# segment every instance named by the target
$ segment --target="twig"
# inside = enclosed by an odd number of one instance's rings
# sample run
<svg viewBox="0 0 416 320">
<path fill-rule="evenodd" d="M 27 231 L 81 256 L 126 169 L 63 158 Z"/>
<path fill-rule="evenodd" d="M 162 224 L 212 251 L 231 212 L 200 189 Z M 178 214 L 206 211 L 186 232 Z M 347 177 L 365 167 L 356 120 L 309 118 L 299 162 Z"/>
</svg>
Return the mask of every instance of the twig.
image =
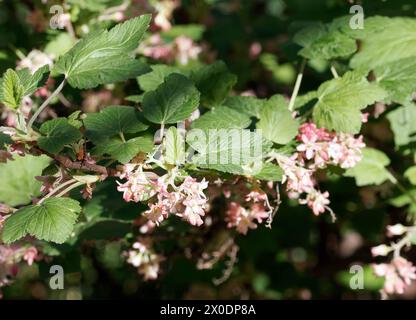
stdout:
<svg viewBox="0 0 416 320">
<path fill-rule="evenodd" d="M 330 69 L 331 71 L 331 72 L 334 77 L 335 78 L 339 78 L 339 76 L 334 66 L 332 64 Z"/>
<path fill-rule="evenodd" d="M 291 98 L 289 104 L 289 108 L 288 106 L 289 111 L 293 111 L 296 98 L 298 94 L 302 80 L 305 66 L 306 62 L 306 59 L 303 59 L 301 63 L 300 69 L 298 74 L 297 77 Z"/>
<path fill-rule="evenodd" d="M 27 126 L 27 131 L 29 131 L 31 129 L 34 122 L 42 111 L 46 108 L 52 99 L 60 93 L 64 86 L 66 82 L 66 78 L 64 78 L 64 79 L 61 83 L 56 89 L 44 102 L 38 109 L 31 118 Z"/>
<path fill-rule="evenodd" d="M 110 168 L 107 169 L 106 167 L 99 165 L 86 162 L 77 161 L 73 161 L 70 159 L 64 156 L 61 155 L 57 155 L 52 157 L 59 162 L 65 167 L 69 169 L 84 170 L 86 170 L 98 173 L 102 175 L 108 176 L 112 176 L 116 175 L 117 171 L 117 170 Z"/>
</svg>

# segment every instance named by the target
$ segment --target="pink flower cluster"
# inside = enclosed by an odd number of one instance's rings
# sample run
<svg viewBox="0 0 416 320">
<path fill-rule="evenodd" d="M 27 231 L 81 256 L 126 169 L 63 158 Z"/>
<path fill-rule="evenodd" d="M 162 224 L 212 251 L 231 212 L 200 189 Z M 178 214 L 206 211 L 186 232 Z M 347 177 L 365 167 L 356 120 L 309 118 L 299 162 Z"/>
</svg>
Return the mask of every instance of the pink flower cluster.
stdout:
<svg viewBox="0 0 416 320">
<path fill-rule="evenodd" d="M 153 280 L 157 279 L 160 268 L 160 262 L 163 258 L 157 254 L 143 241 L 138 240 L 134 243 L 131 250 L 126 252 L 127 258 L 127 262 L 137 268 L 139 274 L 143 275 L 144 280 Z"/>
<path fill-rule="evenodd" d="M 304 161 L 310 161 L 307 166 L 312 169 L 319 168 L 324 168 L 330 165 L 335 165 L 345 169 L 354 167 L 362 158 L 362 153 L 361 149 L 365 147 L 365 145 L 362 140 L 362 136 L 355 138 L 352 134 L 330 132 L 323 128 L 318 129 L 314 123 L 304 123 L 299 130 L 300 132 L 296 139 L 302 143 L 297 146 L 297 150 Z"/>
<path fill-rule="evenodd" d="M 128 164 L 125 171 L 120 177 L 128 180 L 124 183 L 119 183 L 118 191 L 123 192 L 123 197 L 125 201 L 132 201 L 136 202 L 148 200 L 149 209 L 143 213 L 148 219 L 157 224 L 161 223 L 165 219 L 171 214 L 181 217 L 186 221 L 193 225 L 199 226 L 203 224 L 202 218 L 205 214 L 205 210 L 208 208 L 207 199 L 203 191 L 208 187 L 208 182 L 204 179 L 199 182 L 194 178 L 188 176 L 181 178 L 182 182 L 179 186 L 175 186 L 175 174 L 168 173 L 160 177 L 149 178 L 146 172 L 144 172 L 141 165 Z"/>
<path fill-rule="evenodd" d="M 257 227 L 256 221 L 259 224 L 263 222 L 263 219 L 266 219 L 270 216 L 272 209 L 268 203 L 267 194 L 260 190 L 254 190 L 246 194 L 244 206 L 239 203 L 240 202 L 232 201 L 228 203 L 228 208 L 226 212 L 226 218 L 227 226 L 231 228 L 235 227 L 238 232 L 245 235 L 249 229 L 256 229 Z M 225 195 L 231 196 L 230 192 Z"/>
<path fill-rule="evenodd" d="M 141 44 L 139 48 L 139 52 L 146 56 L 156 60 L 161 60 L 166 62 L 171 63 L 175 61 L 182 65 L 186 65 L 191 60 L 197 59 L 202 50 L 191 38 L 184 36 L 180 36 L 174 39 L 174 41 L 170 43 L 164 43 L 160 35 L 161 34 L 154 34 Z"/>
<path fill-rule="evenodd" d="M 315 188 L 316 183 L 313 177 L 314 170 L 303 167 L 304 162 L 298 160 L 298 154 L 296 154 L 291 157 L 287 157 L 282 155 L 277 155 L 276 159 L 280 166 L 284 172 L 282 183 L 286 183 L 286 188 L 289 198 L 298 199 L 299 204 L 306 204 L 313 212 L 316 215 L 323 213 L 327 210 L 332 212 L 328 205 L 330 204 L 328 191 L 322 192 Z"/>
<path fill-rule="evenodd" d="M 25 261 L 29 266 L 33 264 L 34 261 L 38 259 L 38 252 L 36 248 L 32 246 L 28 246 L 12 245 L 13 246 L 0 245 L 0 288 L 9 285 L 11 282 L 13 277 L 17 275 L 19 269 L 18 265 L 21 261 Z M 0 292 L 0 299 L 1 297 L 1 290 Z"/>
<path fill-rule="evenodd" d="M 389 263 L 375 264 L 373 266 L 374 273 L 378 276 L 385 278 L 384 287 L 381 291 L 382 297 L 386 299 L 389 295 L 396 294 L 403 294 L 406 287 L 414 280 L 416 280 L 416 268 L 412 263 L 401 256 L 401 251 L 403 248 L 412 244 L 412 240 L 416 234 L 416 226 L 405 226 L 401 224 L 396 224 L 387 226 L 387 237 L 401 236 L 400 240 L 396 242 L 392 242 L 390 245 L 382 244 L 372 248 L 371 252 L 373 256 L 386 256 L 393 252 L 394 257 Z"/>
<path fill-rule="evenodd" d="M 412 280 L 416 280 L 416 267 L 409 261 L 404 258 L 399 256 L 395 258 L 389 263 L 377 264 L 373 265 L 374 272 L 377 276 L 384 277 L 385 279 L 384 287 L 382 291 L 383 296 L 394 294 L 403 294 L 406 287 L 411 284 Z"/>
<path fill-rule="evenodd" d="M 350 134 L 330 132 L 324 128 L 317 128 L 314 123 L 305 123 L 300 127 L 297 139 L 300 143 L 297 147 L 297 152 L 290 157 L 278 154 L 274 156 L 280 166 L 284 170 L 283 183 L 287 182 L 286 187 L 290 198 L 298 199 L 299 203 L 308 205 L 316 216 L 328 210 L 333 215 L 332 211 L 329 207 L 329 193 L 320 191 L 315 188 L 316 183 L 313 177 L 315 171 L 331 165 L 339 166 L 345 169 L 353 167 L 362 159 L 362 150 L 365 146 L 362 140 L 362 136 L 356 138 Z M 301 198 L 302 193 L 306 195 Z"/>
</svg>

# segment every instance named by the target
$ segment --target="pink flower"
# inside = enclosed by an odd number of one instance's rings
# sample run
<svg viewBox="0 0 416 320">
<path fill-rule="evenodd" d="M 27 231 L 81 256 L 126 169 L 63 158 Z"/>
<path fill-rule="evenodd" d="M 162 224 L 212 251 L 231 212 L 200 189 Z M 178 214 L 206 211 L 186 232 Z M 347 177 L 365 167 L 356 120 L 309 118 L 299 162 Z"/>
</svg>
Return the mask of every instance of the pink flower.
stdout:
<svg viewBox="0 0 416 320">
<path fill-rule="evenodd" d="M 416 279 L 416 269 L 411 262 L 401 257 L 396 257 L 388 264 L 377 264 L 373 265 L 373 270 L 376 275 L 381 277 L 385 277 L 385 281 L 384 286 L 382 293 L 386 295 L 397 294 L 403 294 L 406 287 L 411 284 L 412 281 Z"/>
<path fill-rule="evenodd" d="M 123 184 L 117 181 L 118 185 L 117 190 L 123 192 L 123 199 L 127 202 L 132 201 L 137 202 L 146 200 L 156 194 L 156 184 L 152 181 L 147 178 L 146 174 L 143 170 L 141 166 L 133 165 L 125 165 L 125 172 L 119 177 L 129 179 Z"/>
<path fill-rule="evenodd" d="M 246 195 L 245 200 L 247 202 L 251 201 L 256 202 L 264 202 L 267 198 L 267 194 L 264 192 L 260 190 L 255 190 Z"/>
<path fill-rule="evenodd" d="M 392 249 L 388 246 L 383 244 L 372 248 L 371 247 L 371 252 L 374 257 L 377 256 L 387 256 Z"/>
<path fill-rule="evenodd" d="M 185 65 L 191 60 L 193 60 L 197 59 L 202 50 L 201 47 L 197 46 L 191 38 L 183 36 L 180 36 L 175 39 L 174 44 L 175 53 L 176 59 L 180 64 Z"/>
<path fill-rule="evenodd" d="M 259 204 L 253 204 L 250 209 L 246 209 L 236 202 L 229 202 L 228 206 L 226 221 L 228 222 L 227 226 L 230 228 L 235 227 L 238 232 L 245 235 L 249 229 L 255 229 L 258 227 L 254 221 L 256 219 L 259 224 L 264 219 L 268 217 L 268 213 L 263 205 Z"/>
<path fill-rule="evenodd" d="M 141 166 L 135 165 L 126 165 L 125 170 L 120 177 L 129 179 L 123 184 L 119 183 L 118 190 L 123 192 L 123 197 L 125 201 L 133 201 L 137 202 L 142 201 L 149 200 L 149 209 L 143 213 L 151 221 L 158 225 L 172 213 L 181 217 L 193 225 L 199 226 L 203 224 L 201 217 L 205 215 L 205 210 L 207 207 L 207 199 L 203 191 L 208 187 L 208 182 L 204 179 L 199 182 L 195 179 L 189 176 L 185 177 L 179 186 L 174 185 L 175 176 L 170 173 L 164 175 L 155 180 L 149 180 L 143 171 Z"/>
<path fill-rule="evenodd" d="M 309 208 L 311 208 L 314 214 L 317 216 L 320 214 L 325 212 L 327 207 L 330 202 L 328 198 L 329 194 L 326 190 L 323 194 L 319 191 L 313 191 L 315 192 L 308 193 L 306 199 L 301 199 L 299 202 L 302 204 L 307 204 Z"/>
<path fill-rule="evenodd" d="M 25 260 L 29 266 L 31 266 L 36 258 L 37 258 L 38 254 L 38 252 L 36 248 L 35 247 L 31 247 L 27 249 L 26 249 L 23 256 L 23 260 Z"/>
<path fill-rule="evenodd" d="M 387 235 L 391 237 L 394 236 L 399 236 L 404 234 L 405 232 L 406 234 L 407 229 L 406 227 L 400 224 L 394 224 L 396 225 L 391 225 L 387 226 Z"/>
<path fill-rule="evenodd" d="M 168 217 L 169 213 L 166 206 L 162 203 L 163 204 L 160 203 L 156 204 L 149 204 L 149 209 L 143 213 L 149 220 L 159 225 L 162 221 Z"/>
<path fill-rule="evenodd" d="M 157 254 L 150 248 L 149 244 L 147 244 L 143 241 L 138 241 L 133 244 L 131 251 L 130 249 L 126 254 L 127 256 L 127 262 L 137 268 L 139 274 L 143 275 L 145 281 L 157 279 L 160 266 L 160 262 L 163 258 Z"/>
</svg>

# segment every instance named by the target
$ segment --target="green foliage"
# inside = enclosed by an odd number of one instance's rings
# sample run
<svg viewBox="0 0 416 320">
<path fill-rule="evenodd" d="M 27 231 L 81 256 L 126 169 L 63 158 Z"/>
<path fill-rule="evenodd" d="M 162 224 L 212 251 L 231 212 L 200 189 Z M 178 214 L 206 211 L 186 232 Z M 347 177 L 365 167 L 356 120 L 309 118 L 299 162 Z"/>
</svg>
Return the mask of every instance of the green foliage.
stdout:
<svg viewBox="0 0 416 320">
<path fill-rule="evenodd" d="M 288 105 L 283 96 L 274 96 L 268 100 L 267 105 L 262 109 L 259 122 L 257 124 L 257 128 L 262 130 L 262 134 L 268 139 L 279 144 L 286 144 L 294 138 L 298 132 L 299 122 L 293 118 L 291 113 L 288 109 Z"/>
<path fill-rule="evenodd" d="M 24 96 L 25 91 L 24 87 L 20 82 L 19 77 L 15 71 L 11 69 L 8 69 L 0 83 L 0 87 L 1 95 L 0 93 L 1 102 L 6 106 L 12 109 L 15 109 L 19 107 Z"/>
<path fill-rule="evenodd" d="M 230 91 L 237 81 L 236 76 L 229 72 L 224 62 L 219 61 L 212 64 L 205 66 L 194 72 L 193 72 L 191 77 L 201 94 L 201 105 L 210 108 L 216 106 L 221 105 L 226 98 Z"/>
<path fill-rule="evenodd" d="M 186 154 L 185 149 L 185 139 L 183 133 L 174 127 L 170 127 L 166 134 L 165 140 L 166 150 L 164 158 L 164 161 L 169 164 L 176 165 L 180 165 L 184 163 Z"/>
<path fill-rule="evenodd" d="M 416 21 L 411 18 L 406 18 L 398 17 L 394 18 L 380 17 L 374 17 L 366 19 L 365 23 L 370 26 L 366 32 L 357 32 L 356 34 L 361 42 L 360 51 L 351 59 L 350 64 L 353 68 L 363 67 L 370 69 L 377 67 L 387 65 L 385 64 L 405 58 L 416 56 Z"/>
<path fill-rule="evenodd" d="M 28 203 L 35 197 L 39 196 L 41 183 L 35 179 L 35 177 L 41 175 L 43 169 L 49 165 L 50 158 L 46 156 L 41 156 L 37 157 L 29 155 L 23 156 L 19 156 L 15 155 L 13 161 L 9 161 L 6 163 L 0 163 L 0 201 L 11 206 L 23 205 Z"/>
<path fill-rule="evenodd" d="M 313 117 L 314 121 L 318 126 L 339 132 L 358 133 L 361 127 L 362 119 L 360 110 L 377 101 L 383 100 L 386 96 L 386 92 L 374 83 L 369 83 L 365 78 L 365 74 L 356 70 L 355 72 L 348 72 L 340 78 L 336 78 L 325 82 L 318 89 L 317 93 L 318 101 L 315 105 L 313 111 Z"/>
<path fill-rule="evenodd" d="M 69 51 L 60 57 L 55 67 L 56 71 L 65 75 L 70 85 L 80 89 L 93 88 L 101 84 L 111 83 L 121 81 L 138 76 L 146 70 L 142 63 L 130 57 L 130 53 L 137 47 L 140 40 L 148 27 L 151 15 L 144 15 L 125 22 L 116 26 L 109 31 L 99 31 L 91 33 L 85 38 L 81 40 Z"/>
<path fill-rule="evenodd" d="M 162 84 L 161 84 L 153 91 L 146 92 L 143 98 L 143 114 L 145 118 L 151 122 L 161 124 L 170 124 L 185 120 L 198 108 L 199 102 L 200 94 L 191 81 L 184 76 L 176 73 L 174 73 L 167 76 Z"/>
<path fill-rule="evenodd" d="M 135 108 L 126 106 L 108 106 L 98 113 L 92 113 L 87 116 L 84 121 L 87 137 L 96 143 L 103 143 L 114 136 L 118 136 L 121 134 L 135 133 L 146 130 L 148 127 L 142 120 L 139 112 Z"/>
<path fill-rule="evenodd" d="M 49 65 L 44 65 L 35 71 L 33 76 L 27 68 L 16 71 L 21 84 L 24 88 L 24 92 L 23 95 L 26 96 L 33 94 L 37 89 L 43 86 L 46 82 L 49 76 Z"/>
<path fill-rule="evenodd" d="M 138 137 L 127 140 L 123 140 L 122 138 L 118 137 L 114 137 L 96 146 L 93 153 L 99 155 L 108 154 L 114 159 L 122 163 L 127 163 L 140 152 L 148 152 L 152 151 L 153 147 L 153 141 L 151 136 L 141 136 L 143 137 Z"/>
<path fill-rule="evenodd" d="M 378 82 L 382 88 L 384 88 L 389 94 L 388 100 L 391 101 L 402 103 L 410 102 L 413 93 L 416 89 L 415 80 L 416 82 L 416 62 L 414 56 L 409 58 L 406 58 L 378 66 L 374 69 L 374 73 Z"/>
<path fill-rule="evenodd" d="M 228 98 L 224 101 L 224 105 L 237 111 L 254 117 L 259 118 L 262 110 L 266 104 L 267 100 L 249 96 L 233 96 Z"/>
<path fill-rule="evenodd" d="M 234 129 L 224 130 L 204 130 L 190 131 L 186 137 L 186 141 L 197 153 L 192 155 L 191 162 L 201 168 L 206 168 L 229 173 L 252 176 L 259 173 L 263 164 L 262 159 L 267 151 L 271 149 L 271 143 L 265 140 L 262 136 L 246 130 Z"/>
<path fill-rule="evenodd" d="M 43 123 L 39 130 L 44 136 L 39 137 L 38 142 L 39 146 L 44 150 L 51 153 L 57 153 L 61 151 L 65 146 L 75 142 L 79 140 L 82 136 L 79 130 L 75 127 L 69 124 L 67 119 L 63 118 L 57 118 Z"/>
<path fill-rule="evenodd" d="M 23 208 L 14 213 L 5 223 L 2 233 L 2 238 L 5 243 L 11 243 L 29 234 L 41 240 L 50 241 L 57 243 L 63 243 L 70 235 L 81 209 L 78 202 L 69 198 L 48 198 L 40 204 L 32 205 Z"/>
<path fill-rule="evenodd" d="M 294 37 L 294 42 L 304 47 L 299 52 L 300 55 L 309 59 L 324 59 L 328 60 L 336 58 L 349 56 L 357 50 L 356 40 L 338 30 L 335 23 L 325 25 L 321 23 L 316 23 L 307 26 L 296 34 Z"/>
<path fill-rule="evenodd" d="M 143 91 L 152 91 L 156 89 L 163 83 L 165 79 L 169 74 L 176 73 L 181 73 L 180 69 L 176 67 L 167 65 L 151 65 L 151 71 L 138 77 L 137 80 L 140 86 Z"/>
<path fill-rule="evenodd" d="M 251 122 L 251 120 L 249 116 L 243 113 L 241 113 L 228 107 L 221 106 L 215 107 L 201 116 L 192 123 L 192 128 L 203 129 L 243 129 L 249 126 Z"/>
<path fill-rule="evenodd" d="M 391 128 L 394 134 L 394 139 L 396 146 L 404 146 L 412 142 L 416 141 L 416 128 L 414 124 L 416 120 L 416 105 L 412 103 L 412 104 L 409 103 L 398 108 L 388 113 L 387 117 L 390 123 Z"/>
<path fill-rule="evenodd" d="M 382 152 L 376 149 L 369 148 L 365 148 L 363 151 L 363 159 L 354 167 L 346 171 L 345 176 L 354 177 L 356 181 L 357 186 L 375 185 L 379 185 L 388 180 L 390 180 L 391 175 L 386 168 L 390 163 L 390 159 Z"/>
<path fill-rule="evenodd" d="M 416 166 L 412 166 L 405 171 L 404 175 L 409 181 L 412 185 L 416 185 Z"/>
</svg>

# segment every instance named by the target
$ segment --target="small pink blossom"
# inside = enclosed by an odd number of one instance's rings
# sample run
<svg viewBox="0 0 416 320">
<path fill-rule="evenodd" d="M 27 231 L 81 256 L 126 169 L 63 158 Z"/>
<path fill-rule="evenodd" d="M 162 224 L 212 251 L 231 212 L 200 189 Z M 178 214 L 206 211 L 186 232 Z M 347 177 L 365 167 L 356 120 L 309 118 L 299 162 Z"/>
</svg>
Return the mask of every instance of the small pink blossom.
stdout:
<svg viewBox="0 0 416 320">
<path fill-rule="evenodd" d="M 136 241 L 133 245 L 131 249 L 126 253 L 127 257 L 127 262 L 137 268 L 138 273 L 142 275 L 146 281 L 149 280 L 153 280 L 157 279 L 160 267 L 160 262 L 162 259 L 162 257 L 155 253 L 150 247 L 150 245 L 142 241 Z"/>
<path fill-rule="evenodd" d="M 373 247 L 371 248 L 371 252 L 374 257 L 377 256 L 386 256 L 390 253 L 392 249 L 388 246 L 383 244 L 375 247 Z"/>
<path fill-rule="evenodd" d="M 36 248 L 35 247 L 31 247 L 26 249 L 23 256 L 23 260 L 25 260 L 30 267 L 38 256 L 38 252 Z"/>
<path fill-rule="evenodd" d="M 387 226 L 387 235 L 391 237 L 394 236 L 398 236 L 402 235 L 407 232 L 407 228 L 401 224 L 394 224 L 396 225 L 391 225 Z"/>
<path fill-rule="evenodd" d="M 383 295 L 399 294 L 403 294 L 406 287 L 411 284 L 412 280 L 416 280 L 416 268 L 411 262 L 407 260 L 402 257 L 396 257 L 388 264 L 377 264 L 373 265 L 373 269 L 375 274 L 380 277 L 384 277 L 385 279 L 384 287 L 382 291 Z"/>
</svg>

